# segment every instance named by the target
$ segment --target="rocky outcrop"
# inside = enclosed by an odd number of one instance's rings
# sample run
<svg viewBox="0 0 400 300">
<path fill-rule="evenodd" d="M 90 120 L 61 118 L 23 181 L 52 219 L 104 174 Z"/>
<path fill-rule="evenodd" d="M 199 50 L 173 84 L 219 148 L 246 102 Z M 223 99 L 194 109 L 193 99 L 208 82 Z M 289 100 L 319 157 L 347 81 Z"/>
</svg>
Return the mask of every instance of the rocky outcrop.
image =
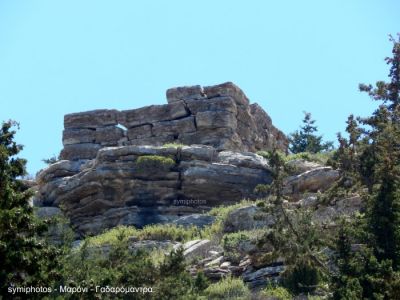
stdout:
<svg viewBox="0 0 400 300">
<path fill-rule="evenodd" d="M 120 111 L 104 109 L 64 115 L 63 148 L 60 155 L 61 160 L 39 173 L 37 179 L 39 190 L 33 202 L 36 206 L 61 208 L 70 219 L 77 232 L 83 235 L 96 234 L 107 228 L 122 224 L 140 227 L 152 223 L 176 222 L 185 226 L 195 222 L 200 227 L 210 224 L 213 220 L 193 217 L 216 205 L 235 203 L 244 198 L 255 199 L 254 189 L 257 184 L 267 184 L 272 181 L 267 160 L 251 152 L 258 150 L 268 150 L 275 146 L 286 152 L 288 142 L 284 134 L 273 126 L 271 119 L 258 104 L 251 104 L 242 90 L 231 82 L 206 87 L 194 86 L 173 88 L 166 91 L 168 105 L 153 105 L 136 109 Z"/>
<path fill-rule="evenodd" d="M 134 145 L 153 145 L 160 146 L 166 143 L 179 143 L 187 145 L 200 144 L 212 146 L 218 150 L 251 151 L 271 149 L 276 144 L 281 150 L 286 151 L 288 142 L 284 134 L 273 126 L 271 119 L 261 107 L 256 104 L 251 105 L 242 90 L 232 83 L 228 82 L 220 85 L 205 87 L 198 86 L 180 87 L 167 90 L 167 105 L 153 105 L 136 109 L 120 111 L 116 110 L 96 110 L 65 115 L 64 120 L 63 143 L 64 147 L 60 155 L 63 160 L 72 160 L 93 159 L 101 148 L 111 146 Z"/>
<path fill-rule="evenodd" d="M 182 216 L 205 211 L 216 205 L 235 203 L 244 198 L 255 199 L 254 189 L 257 184 L 267 184 L 272 181 L 267 160 L 253 153 L 225 151 L 218 152 L 214 147 L 201 145 L 175 147 L 133 146 L 107 147 L 99 150 L 95 159 L 91 160 L 70 161 L 66 160 L 55 163 L 38 174 L 39 191 L 34 202 L 45 206 L 61 207 L 70 219 L 76 230 L 83 235 L 96 234 L 108 228 L 123 224 L 141 227 L 147 224 L 172 222 Z"/>
<path fill-rule="evenodd" d="M 284 194 L 290 195 L 299 195 L 305 192 L 313 192 L 324 191 L 330 187 L 335 181 L 339 179 L 339 170 L 334 170 L 330 167 L 317 167 L 304 172 L 298 175 L 288 177 L 285 180 Z"/>
</svg>

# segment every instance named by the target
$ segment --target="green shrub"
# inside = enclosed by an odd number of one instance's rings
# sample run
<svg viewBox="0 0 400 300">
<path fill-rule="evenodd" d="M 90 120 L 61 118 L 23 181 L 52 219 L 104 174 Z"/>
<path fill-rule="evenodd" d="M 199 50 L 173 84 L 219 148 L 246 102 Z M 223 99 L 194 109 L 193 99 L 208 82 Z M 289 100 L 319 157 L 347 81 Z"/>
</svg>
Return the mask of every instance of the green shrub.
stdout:
<svg viewBox="0 0 400 300">
<path fill-rule="evenodd" d="M 240 250 L 240 244 L 245 243 L 249 243 L 251 242 L 251 238 L 248 232 L 242 231 L 241 232 L 229 233 L 224 235 L 222 239 L 222 244 L 224 251 L 224 255 L 226 258 L 234 263 L 239 263 L 241 258 L 242 254 Z"/>
<path fill-rule="evenodd" d="M 137 235 L 139 239 L 156 240 L 169 240 L 183 242 L 195 239 L 200 238 L 200 231 L 196 226 L 184 227 L 179 225 L 171 224 L 155 224 L 153 225 L 149 225 L 138 231 L 138 235 Z"/>
<path fill-rule="evenodd" d="M 186 146 L 186 145 L 179 143 L 166 143 L 161 147 L 166 148 L 181 148 L 185 146 Z"/>
<path fill-rule="evenodd" d="M 222 244 L 224 251 L 224 255 L 229 260 L 235 263 L 239 263 L 242 256 L 246 253 L 248 248 L 252 245 L 256 245 L 259 239 L 262 238 L 266 231 L 262 229 L 256 229 L 254 230 L 242 231 L 230 233 L 225 234 L 222 239 Z"/>
<path fill-rule="evenodd" d="M 216 283 L 212 284 L 204 291 L 206 296 L 209 297 L 206 299 L 230 299 L 243 300 L 251 298 L 251 294 L 248 288 L 241 279 L 228 277 Z"/>
<path fill-rule="evenodd" d="M 286 155 L 282 152 L 280 153 L 284 160 L 286 162 L 297 159 L 302 159 L 307 161 L 319 163 L 323 165 L 326 165 L 334 156 L 336 152 L 336 150 L 331 150 L 333 151 L 327 151 L 316 153 L 305 152 L 301 152 L 299 153 Z M 269 160 L 269 155 L 270 155 L 268 151 L 258 151 L 257 154 Z"/>
<path fill-rule="evenodd" d="M 255 204 L 262 202 L 261 200 L 257 201 L 251 201 L 245 199 L 238 203 L 232 205 L 226 206 L 219 206 L 213 208 L 206 214 L 217 217 L 215 221 L 211 226 L 204 227 L 201 231 L 201 235 L 206 238 L 213 239 L 217 241 L 221 239 L 223 235 L 222 230 L 223 232 L 223 225 L 229 213 L 239 208 L 250 205 Z"/>
<path fill-rule="evenodd" d="M 139 156 L 136 161 L 136 165 L 138 169 L 142 171 L 151 170 L 155 170 L 168 171 L 175 165 L 175 161 L 172 158 L 163 156 L 153 155 L 145 155 L 143 156 Z"/>
<path fill-rule="evenodd" d="M 332 158 L 335 152 L 335 150 L 331 150 L 333 151 L 328 151 L 316 153 L 302 152 L 300 153 L 287 155 L 286 160 L 287 161 L 289 161 L 297 159 L 305 159 L 303 160 L 319 163 L 323 165 L 326 165 L 328 161 Z"/>
<path fill-rule="evenodd" d="M 101 234 L 93 237 L 90 237 L 86 238 L 88 245 L 104 245 L 106 244 L 111 245 L 115 244 L 119 241 L 119 237 L 122 235 L 126 237 L 135 236 L 139 235 L 138 234 L 139 230 L 134 227 L 130 226 L 119 226 L 108 230 Z"/>
<path fill-rule="evenodd" d="M 102 234 L 92 237 L 87 238 L 88 244 L 91 245 L 113 245 L 120 241 L 122 235 L 126 239 L 131 236 L 135 236 L 138 240 L 167 240 L 183 242 L 194 239 L 203 238 L 200 231 L 201 230 L 194 226 L 188 227 L 172 224 L 155 224 L 146 226 L 142 229 L 138 229 L 132 226 L 119 226 L 106 231 Z"/>
<path fill-rule="evenodd" d="M 262 292 L 262 295 L 266 297 L 270 297 L 277 300 L 291 300 L 292 298 L 292 296 L 288 290 L 283 287 L 279 286 L 268 285 Z"/>
</svg>

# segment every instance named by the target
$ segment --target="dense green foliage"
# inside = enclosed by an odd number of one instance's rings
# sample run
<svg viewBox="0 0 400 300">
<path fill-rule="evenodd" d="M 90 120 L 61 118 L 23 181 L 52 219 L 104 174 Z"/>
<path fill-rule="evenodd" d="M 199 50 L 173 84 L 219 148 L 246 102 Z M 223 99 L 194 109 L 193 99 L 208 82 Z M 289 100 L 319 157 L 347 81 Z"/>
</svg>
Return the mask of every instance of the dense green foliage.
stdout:
<svg viewBox="0 0 400 300">
<path fill-rule="evenodd" d="M 381 101 L 380 105 L 370 117 L 360 118 L 349 117 L 347 124 L 348 139 L 339 136 L 340 145 L 336 157 L 347 186 L 361 184 L 368 189 L 368 206 L 367 213 L 358 221 L 343 225 L 337 242 L 339 255 L 338 262 L 340 272 L 336 277 L 335 299 L 358 299 L 362 298 L 377 299 L 400 299 L 400 149 L 399 145 L 400 137 L 400 41 L 392 38 L 393 46 L 393 57 L 385 59 L 391 67 L 389 75 L 391 81 L 387 83 L 382 81 L 377 82 L 375 88 L 371 85 L 360 85 L 360 90 L 368 93 L 373 100 Z M 356 251 L 350 250 L 354 244 L 362 244 L 361 248 Z"/>
<path fill-rule="evenodd" d="M 17 144 L 14 140 L 15 131 L 13 127 L 18 125 L 12 121 L 8 121 L 3 123 L 0 129 L 0 296 L 8 297 L 7 287 L 14 286 L 46 285 L 58 277 L 56 259 L 58 252 L 54 247 L 48 246 L 44 240 L 38 235 L 44 232 L 46 228 L 44 224 L 35 219 L 32 208 L 29 203 L 29 200 L 32 195 L 17 178 L 25 174 L 25 167 L 26 161 L 15 156 L 22 150 L 22 146 Z"/>
<path fill-rule="evenodd" d="M 326 236 L 322 234 L 322 227 L 312 223 L 310 214 L 307 210 L 299 209 L 295 211 L 288 210 L 284 205 L 285 197 L 283 193 L 284 179 L 290 170 L 285 155 L 274 149 L 265 156 L 269 161 L 271 167 L 273 180 L 268 189 L 269 196 L 264 209 L 274 215 L 276 219 L 273 229 L 266 232 L 262 242 L 272 245 L 274 249 L 272 255 L 276 258 L 283 257 L 287 266 L 283 275 L 284 277 L 283 283 L 294 295 L 303 292 L 312 292 L 319 286 L 323 278 L 327 276 L 328 270 L 325 262 L 325 258 L 321 251 L 328 243 Z"/>
<path fill-rule="evenodd" d="M 72 287 L 81 286 L 87 286 L 95 289 L 95 286 L 128 287 L 135 287 L 142 288 L 142 292 L 123 294 L 102 293 L 98 290 L 85 295 L 85 297 L 113 299 L 193 299 L 207 287 L 208 283 L 200 273 L 196 278 L 192 278 L 185 270 L 185 263 L 182 250 L 173 251 L 169 254 L 164 256 L 160 262 L 155 262 L 149 253 L 141 251 L 130 252 L 128 245 L 130 232 L 126 230 L 118 230 L 117 236 L 106 253 L 100 248 L 93 247 L 90 243 L 84 243 L 80 249 L 73 251 L 64 258 L 62 273 L 63 275 L 60 284 Z M 75 296 L 70 294 L 63 294 L 63 297 L 75 299 Z"/>
<path fill-rule="evenodd" d="M 280 286 L 269 285 L 262 291 L 262 295 L 266 296 L 264 297 L 269 297 L 278 300 L 291 300 L 292 298 L 292 296 L 288 290 Z"/>
<path fill-rule="evenodd" d="M 323 142 L 322 139 L 323 137 L 316 134 L 317 130 L 317 126 L 314 125 L 316 121 L 312 119 L 311 113 L 305 111 L 304 113 L 303 125 L 299 127 L 301 129 L 294 132 L 289 135 L 289 148 L 290 152 L 295 154 L 303 152 L 316 153 L 332 150 L 333 146 L 333 142 Z"/>
</svg>

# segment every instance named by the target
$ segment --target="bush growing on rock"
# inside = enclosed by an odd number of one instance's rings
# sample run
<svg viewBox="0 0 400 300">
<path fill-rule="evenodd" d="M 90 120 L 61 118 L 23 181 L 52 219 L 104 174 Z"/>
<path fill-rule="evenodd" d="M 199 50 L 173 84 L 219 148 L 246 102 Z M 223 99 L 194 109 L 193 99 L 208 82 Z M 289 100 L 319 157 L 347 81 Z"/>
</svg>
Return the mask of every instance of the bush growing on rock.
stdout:
<svg viewBox="0 0 400 300">
<path fill-rule="evenodd" d="M 180 143 L 166 143 L 161 147 L 168 148 L 181 148 L 185 146 L 184 144 Z"/>
<path fill-rule="evenodd" d="M 139 156 L 136 161 L 137 168 L 142 171 L 151 170 L 169 171 L 175 164 L 175 162 L 172 158 L 156 155 L 147 155 L 145 156 Z"/>
</svg>

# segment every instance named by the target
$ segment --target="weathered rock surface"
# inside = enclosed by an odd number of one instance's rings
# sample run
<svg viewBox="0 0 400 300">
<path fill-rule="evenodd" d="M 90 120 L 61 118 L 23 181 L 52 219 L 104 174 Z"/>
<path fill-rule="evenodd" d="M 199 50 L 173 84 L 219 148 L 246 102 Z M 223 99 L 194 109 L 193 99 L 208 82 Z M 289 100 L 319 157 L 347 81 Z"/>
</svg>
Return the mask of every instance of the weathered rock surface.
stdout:
<svg viewBox="0 0 400 300">
<path fill-rule="evenodd" d="M 293 175 L 297 175 L 317 168 L 322 167 L 322 165 L 315 162 L 308 161 L 303 159 L 295 159 L 287 162 L 287 165 L 290 169 L 291 167 L 291 172 Z"/>
<path fill-rule="evenodd" d="M 353 215 L 358 212 L 364 211 L 366 204 L 359 195 L 354 195 L 354 196 L 336 201 L 333 205 L 319 207 L 313 214 L 313 220 L 320 223 L 331 224 L 340 216 L 349 217 Z"/>
<path fill-rule="evenodd" d="M 339 177 L 339 171 L 334 170 L 330 167 L 318 167 L 320 168 L 315 168 L 295 176 L 288 177 L 285 181 L 284 194 L 300 194 L 306 192 L 311 192 L 324 191 L 332 185 Z"/>
<path fill-rule="evenodd" d="M 195 144 L 211 145 L 218 150 L 253 151 L 271 149 L 273 145 L 277 145 L 281 150 L 286 151 L 288 142 L 284 134 L 273 126 L 271 119 L 257 104 L 250 105 L 248 99 L 241 89 L 232 83 L 228 82 L 220 85 L 206 87 L 196 86 L 180 87 L 169 89 L 166 93 L 168 104 L 162 105 L 153 105 L 136 109 L 121 111 L 104 109 L 65 115 L 64 120 L 63 143 L 64 147 L 60 155 L 62 159 L 70 160 L 93 159 L 101 148 L 109 146 L 134 145 L 154 145 L 158 146 L 172 142 L 190 145 Z M 119 124 L 126 128 L 120 128 Z"/>
<path fill-rule="evenodd" d="M 215 218 L 216 217 L 207 215 L 201 214 L 194 214 L 190 215 L 181 217 L 173 222 L 174 224 L 181 225 L 185 227 L 195 226 L 201 228 L 211 225 L 215 220 Z"/>
<path fill-rule="evenodd" d="M 131 252 L 135 252 L 140 250 L 143 251 L 149 251 L 160 250 L 166 252 L 168 252 L 181 246 L 181 243 L 172 241 L 164 240 L 166 241 L 150 240 L 142 240 L 138 241 L 134 241 L 129 243 L 128 248 Z"/>
<path fill-rule="evenodd" d="M 251 230 L 259 228 L 263 228 L 271 226 L 274 224 L 274 220 L 273 216 L 263 211 L 263 209 L 254 205 L 249 205 L 236 209 L 229 213 L 223 225 L 224 232 L 234 232 L 246 230 Z"/>
<path fill-rule="evenodd" d="M 244 274 L 243 275 L 243 280 L 246 281 L 254 281 L 257 279 L 268 277 L 273 276 L 271 275 L 276 275 L 284 271 L 285 267 L 282 265 L 278 265 L 276 266 L 272 266 L 263 268 L 256 271 L 252 272 L 251 271 Z"/>
<path fill-rule="evenodd" d="M 206 256 L 212 245 L 211 241 L 206 239 L 202 240 L 196 240 L 190 241 L 184 244 L 183 247 L 184 251 L 183 253 L 186 259 L 193 259 Z"/>
<path fill-rule="evenodd" d="M 57 207 L 38 207 L 36 211 L 35 212 L 37 217 L 45 219 L 46 218 L 52 218 L 57 216 L 62 215 L 62 211 Z"/>
<path fill-rule="evenodd" d="M 255 199 L 254 189 L 257 184 L 272 182 L 268 165 L 262 157 L 252 153 L 237 153 L 229 151 L 218 152 L 213 147 L 200 145 L 177 147 L 133 146 L 108 147 L 100 149 L 95 160 L 61 161 L 52 165 L 38 175 L 40 186 L 35 202 L 47 206 L 62 207 L 77 231 L 82 234 L 96 234 L 107 228 L 119 225 L 133 225 L 141 227 L 147 224 L 171 222 L 183 216 L 206 211 L 212 206 L 237 202 L 244 198 Z M 145 157 L 149 159 L 156 158 L 150 165 L 140 165 L 139 158 Z M 163 166 L 158 159 L 169 159 L 171 165 Z M 211 220 L 205 221 L 203 216 L 199 226 L 207 225 Z"/>
</svg>

